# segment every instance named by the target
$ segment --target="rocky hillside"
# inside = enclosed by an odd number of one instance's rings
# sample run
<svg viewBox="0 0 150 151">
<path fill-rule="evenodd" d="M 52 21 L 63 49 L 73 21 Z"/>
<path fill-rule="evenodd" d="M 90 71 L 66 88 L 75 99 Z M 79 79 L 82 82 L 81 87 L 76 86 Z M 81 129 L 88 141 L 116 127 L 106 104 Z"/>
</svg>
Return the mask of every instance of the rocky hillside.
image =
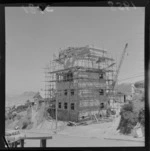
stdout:
<svg viewBox="0 0 150 151">
<path fill-rule="evenodd" d="M 126 95 L 131 94 L 131 85 L 133 84 L 129 83 L 123 83 L 116 86 L 117 91 L 123 93 L 124 94 L 128 94 Z"/>
<path fill-rule="evenodd" d="M 7 96 L 6 94 L 6 105 L 7 107 L 15 105 L 19 105 L 23 104 L 28 100 L 32 100 L 36 93 L 37 92 L 30 91 L 26 91 L 28 92 L 25 92 L 20 95 L 12 96 Z"/>
<path fill-rule="evenodd" d="M 117 91 L 125 94 L 130 95 L 132 91 L 132 86 L 131 88 L 132 83 L 122 83 L 116 86 Z M 144 80 L 142 81 L 138 81 L 134 83 L 135 88 L 144 88 Z"/>
</svg>

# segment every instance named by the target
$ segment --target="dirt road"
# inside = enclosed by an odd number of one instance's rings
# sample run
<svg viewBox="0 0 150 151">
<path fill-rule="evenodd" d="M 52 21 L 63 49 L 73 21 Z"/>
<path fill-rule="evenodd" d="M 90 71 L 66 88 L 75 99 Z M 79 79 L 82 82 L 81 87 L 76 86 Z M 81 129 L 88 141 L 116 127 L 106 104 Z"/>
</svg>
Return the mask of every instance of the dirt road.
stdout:
<svg viewBox="0 0 150 151">
<path fill-rule="evenodd" d="M 101 138 L 98 139 L 93 137 L 93 138 L 80 137 L 72 136 L 62 135 L 58 134 L 60 135 L 54 135 L 52 140 L 48 140 L 47 143 L 47 147 L 116 147 L 139 146 L 144 146 L 144 142 L 138 142 L 126 141 L 110 140 L 105 139 Z M 40 141 L 38 140 L 26 140 L 25 143 L 25 147 L 40 147 Z"/>
</svg>

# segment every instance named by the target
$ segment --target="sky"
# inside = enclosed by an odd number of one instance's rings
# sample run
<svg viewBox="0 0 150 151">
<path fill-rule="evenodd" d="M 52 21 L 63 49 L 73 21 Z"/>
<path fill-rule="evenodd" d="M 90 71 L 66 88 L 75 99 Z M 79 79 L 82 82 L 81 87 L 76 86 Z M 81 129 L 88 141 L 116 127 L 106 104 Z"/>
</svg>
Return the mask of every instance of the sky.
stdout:
<svg viewBox="0 0 150 151">
<path fill-rule="evenodd" d="M 119 8 L 101 7 L 48 7 L 43 14 L 36 8 L 10 7 L 6 7 L 5 11 L 6 31 L 6 95 L 20 94 L 26 91 L 38 91 L 44 88 L 44 69 L 45 67 L 53 57 L 54 52 L 57 56 L 59 50 L 69 47 L 76 47 L 80 46 L 93 45 L 96 47 L 106 49 L 117 61 L 119 63 L 121 55 L 126 43 L 128 43 L 127 53 L 122 64 L 118 79 L 118 82 L 132 82 L 144 79 L 144 18 L 145 11 L 144 8 L 134 8 L 130 7 L 129 9 L 121 10 Z"/>
</svg>

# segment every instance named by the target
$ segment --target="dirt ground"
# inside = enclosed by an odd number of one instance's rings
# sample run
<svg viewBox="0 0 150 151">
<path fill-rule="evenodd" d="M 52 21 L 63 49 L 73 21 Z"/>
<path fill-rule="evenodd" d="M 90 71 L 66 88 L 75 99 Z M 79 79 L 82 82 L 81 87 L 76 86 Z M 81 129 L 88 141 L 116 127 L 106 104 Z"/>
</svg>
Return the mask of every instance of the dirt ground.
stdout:
<svg viewBox="0 0 150 151">
<path fill-rule="evenodd" d="M 115 147 L 119 146 L 117 147 L 123 146 L 121 147 L 128 146 L 144 146 L 144 138 L 133 138 L 133 136 L 127 136 L 119 134 L 116 130 L 118 126 L 120 120 L 120 116 L 118 116 L 115 120 L 106 122 L 102 121 L 96 122 L 88 125 L 72 126 L 67 126 L 67 122 L 58 121 L 57 125 L 58 129 L 57 133 L 54 133 L 55 128 L 56 124 L 55 120 L 51 121 L 44 120 L 43 119 L 41 123 L 29 130 L 19 130 L 23 133 L 28 137 L 41 136 L 50 136 L 54 137 L 52 139 L 47 141 L 47 147 Z M 25 147 L 40 147 L 40 140 L 25 140 Z"/>
<path fill-rule="evenodd" d="M 140 146 L 144 146 L 144 142 L 135 142 L 127 141 L 111 140 L 100 138 L 94 138 L 71 136 L 63 135 L 59 134 L 57 135 L 53 135 L 53 137 L 52 139 L 47 141 L 47 147 L 119 147 Z M 25 143 L 25 147 L 40 147 L 40 141 L 38 140 L 26 140 Z"/>
<path fill-rule="evenodd" d="M 103 123 L 96 123 L 84 126 L 67 126 L 62 130 L 57 132 L 57 134 L 52 133 L 52 131 L 47 129 L 35 129 L 28 131 L 29 130 L 24 131 L 28 137 L 33 136 L 39 136 L 52 135 L 53 137 L 52 139 L 47 141 L 47 147 L 115 147 L 119 146 L 117 147 L 123 146 L 121 147 L 128 146 L 144 146 L 144 138 L 134 138 L 131 136 L 127 136 L 121 135 L 115 131 L 114 130 L 113 125 L 115 125 L 115 122 L 107 122 Z M 40 147 L 40 141 L 38 140 L 26 140 L 25 143 L 25 147 Z M 113 135 L 113 139 L 112 137 Z"/>
</svg>

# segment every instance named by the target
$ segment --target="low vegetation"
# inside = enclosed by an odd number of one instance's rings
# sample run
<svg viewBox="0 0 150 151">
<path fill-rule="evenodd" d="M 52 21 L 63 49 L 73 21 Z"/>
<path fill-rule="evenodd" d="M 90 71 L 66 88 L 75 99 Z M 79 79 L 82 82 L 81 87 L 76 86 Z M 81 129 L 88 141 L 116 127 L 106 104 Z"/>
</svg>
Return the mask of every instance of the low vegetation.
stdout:
<svg viewBox="0 0 150 151">
<path fill-rule="evenodd" d="M 31 104 L 29 100 L 28 99 L 24 105 L 14 106 L 13 107 L 8 110 L 10 111 L 5 112 L 5 122 L 6 128 L 15 129 L 16 126 L 18 126 L 18 128 L 22 129 L 26 129 L 30 125 L 32 124 L 30 118 L 29 114 L 30 114 L 29 108 L 30 104 Z"/>
<path fill-rule="evenodd" d="M 130 134 L 135 126 L 138 124 L 136 123 L 140 123 L 142 127 L 145 127 L 145 122 L 144 105 L 144 100 L 143 102 L 144 98 L 142 97 L 138 98 L 135 99 L 137 100 L 132 100 L 132 102 L 128 102 L 130 103 L 124 105 L 121 110 L 120 115 L 121 113 L 121 118 L 120 123 L 117 129 L 120 130 L 120 133 L 125 134 Z"/>
</svg>

